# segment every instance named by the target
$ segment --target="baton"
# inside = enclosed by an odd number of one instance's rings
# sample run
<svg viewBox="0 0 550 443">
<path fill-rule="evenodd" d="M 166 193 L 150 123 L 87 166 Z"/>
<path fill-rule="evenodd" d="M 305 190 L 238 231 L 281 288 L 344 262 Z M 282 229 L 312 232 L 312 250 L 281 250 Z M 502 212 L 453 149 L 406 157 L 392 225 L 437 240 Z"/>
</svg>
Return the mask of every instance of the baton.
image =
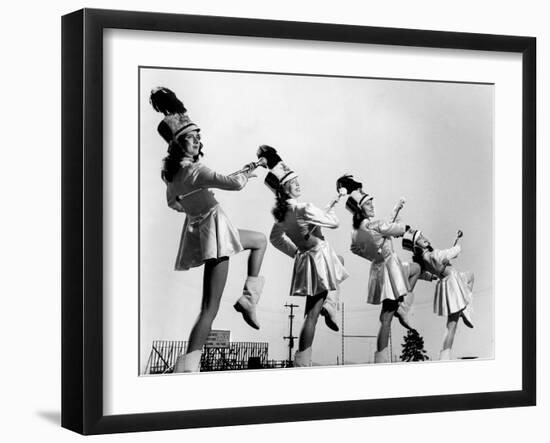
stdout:
<svg viewBox="0 0 550 443">
<path fill-rule="evenodd" d="M 460 230 L 458 230 L 457 233 L 457 235 L 453 245 L 453 247 L 457 245 L 459 239 L 463 236 L 463 232 Z"/>
<path fill-rule="evenodd" d="M 254 170 L 260 167 L 264 167 L 267 163 L 266 159 L 262 157 L 257 162 L 253 162 L 249 165 L 242 168 L 228 175 L 230 177 L 236 176 L 236 175 Z M 177 196 L 176 201 L 181 202 L 185 198 L 190 196 L 204 189 L 205 188 L 198 188 L 188 193 Z"/>
<path fill-rule="evenodd" d="M 394 223 L 396 221 L 400 211 L 403 207 L 406 201 L 403 197 L 401 198 L 400 198 L 398 203 L 402 204 L 401 205 L 395 212 L 394 216 L 391 222 Z M 387 240 L 387 237 L 384 237 L 384 239 L 380 247 L 378 248 L 377 253 L 380 254 L 384 245 Z"/>
</svg>

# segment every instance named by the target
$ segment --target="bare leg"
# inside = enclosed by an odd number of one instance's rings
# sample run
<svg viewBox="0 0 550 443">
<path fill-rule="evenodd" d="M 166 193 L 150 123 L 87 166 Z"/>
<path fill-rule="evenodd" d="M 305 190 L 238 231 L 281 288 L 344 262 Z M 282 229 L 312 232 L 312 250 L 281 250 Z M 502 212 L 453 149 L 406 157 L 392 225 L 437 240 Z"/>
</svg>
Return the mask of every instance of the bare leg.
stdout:
<svg viewBox="0 0 550 443">
<path fill-rule="evenodd" d="M 260 325 L 256 313 L 256 306 L 260 298 L 263 288 L 264 282 L 264 278 L 259 274 L 267 245 L 266 237 L 261 233 L 255 231 L 239 230 L 240 240 L 242 245 L 245 250 L 250 250 L 250 254 L 248 260 L 247 278 L 245 282 L 242 295 L 237 301 L 234 306 L 235 310 L 243 315 L 244 321 L 250 326 L 255 329 L 260 329 Z"/>
<path fill-rule="evenodd" d="M 265 235 L 259 232 L 247 230 L 242 230 L 238 229 L 240 240 L 242 245 L 245 250 L 250 250 L 250 253 L 248 261 L 248 276 L 252 276 L 254 277 L 258 276 L 260 271 L 267 245 L 267 241 Z"/>
<path fill-rule="evenodd" d="M 447 326 L 445 335 L 443 343 L 443 350 L 450 350 L 452 347 L 457 328 L 458 321 L 460 317 L 460 313 L 454 313 L 449 315 L 447 321 Z"/>
<path fill-rule="evenodd" d="M 321 315 L 325 318 L 325 323 L 329 329 L 338 332 L 339 328 L 337 316 L 337 311 L 339 303 L 339 299 L 340 289 L 338 288 L 334 291 L 330 291 L 327 295 L 321 311 Z M 342 256 L 338 255 L 338 258 L 342 265 L 344 264 L 344 260 Z"/>
<path fill-rule="evenodd" d="M 414 294 L 413 290 L 416 284 L 421 273 L 421 268 L 418 263 L 410 262 L 408 268 L 408 280 L 410 291 L 407 295 L 403 297 L 395 314 L 398 320 L 403 327 L 409 330 L 416 330 L 409 324 L 409 314 L 411 309 L 414 302 Z"/>
<path fill-rule="evenodd" d="M 197 350 L 202 350 L 212 326 L 212 324 L 217 314 L 220 305 L 220 301 L 224 290 L 228 274 L 229 262 L 228 258 L 223 258 L 205 261 L 205 265 L 203 279 L 203 294 L 201 311 L 192 329 L 189 339 L 189 344 L 187 349 L 187 353 Z"/>
<path fill-rule="evenodd" d="M 391 322 L 396 311 L 398 306 L 397 302 L 393 300 L 384 300 L 382 304 L 382 310 L 380 316 L 380 328 L 378 333 L 377 344 L 377 351 L 379 352 L 383 350 L 388 346 L 391 327 Z"/>
<path fill-rule="evenodd" d="M 301 330 L 299 340 L 299 351 L 301 352 L 312 346 L 314 337 L 316 324 L 326 297 L 327 293 L 326 291 L 315 296 L 307 296 L 305 311 L 306 317 Z"/>
</svg>

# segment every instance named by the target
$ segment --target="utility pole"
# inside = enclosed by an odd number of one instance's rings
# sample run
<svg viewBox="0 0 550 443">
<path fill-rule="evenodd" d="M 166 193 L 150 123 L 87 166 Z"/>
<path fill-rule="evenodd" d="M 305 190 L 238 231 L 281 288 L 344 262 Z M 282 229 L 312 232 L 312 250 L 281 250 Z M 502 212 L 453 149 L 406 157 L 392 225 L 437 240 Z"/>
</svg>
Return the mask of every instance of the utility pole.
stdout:
<svg viewBox="0 0 550 443">
<path fill-rule="evenodd" d="M 292 352 L 294 345 L 294 339 L 298 337 L 294 336 L 293 335 L 293 321 L 295 316 L 293 312 L 293 309 L 299 307 L 299 305 L 297 305 L 290 303 L 292 304 L 287 304 L 283 305 L 287 308 L 290 308 L 289 321 L 289 335 L 282 338 L 286 339 L 284 340 L 289 340 L 289 356 L 288 358 L 289 362 L 292 362 Z"/>
</svg>

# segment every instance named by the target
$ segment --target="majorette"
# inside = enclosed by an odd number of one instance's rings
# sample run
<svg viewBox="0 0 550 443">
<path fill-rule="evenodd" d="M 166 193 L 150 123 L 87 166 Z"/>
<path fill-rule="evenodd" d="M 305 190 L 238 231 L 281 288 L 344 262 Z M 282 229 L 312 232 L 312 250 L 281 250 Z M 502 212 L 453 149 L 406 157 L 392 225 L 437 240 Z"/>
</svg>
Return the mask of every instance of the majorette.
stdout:
<svg viewBox="0 0 550 443">
<path fill-rule="evenodd" d="M 191 121 L 184 105 L 170 89 L 160 87 L 152 90 L 150 102 L 155 110 L 165 115 L 158 127 L 159 134 L 169 143 L 168 155 L 164 160 L 162 177 L 167 187 L 167 203 L 175 211 L 186 213 L 175 265 L 176 270 L 184 270 L 203 265 L 205 274 L 201 312 L 191 331 L 186 353 L 178 357 L 173 372 L 194 372 L 200 369 L 201 352 L 215 317 L 226 282 L 229 257 L 245 249 L 252 251 L 248 263 L 248 275 L 242 293 L 235 306 L 249 325 L 258 330 L 259 326 L 256 316 L 256 306 L 265 281 L 259 274 L 266 246 L 265 236 L 259 232 L 236 230 L 209 189 L 242 190 L 247 183 L 254 168 L 247 168 L 232 177 L 217 173 L 198 161 L 202 154 L 202 146 L 198 125 Z"/>
<path fill-rule="evenodd" d="M 336 320 L 333 303 L 329 295 L 338 289 L 341 282 L 347 278 L 348 274 L 338 256 L 322 235 L 321 227 L 336 229 L 339 223 L 333 209 L 327 212 L 323 211 L 310 203 L 298 203 L 297 198 L 302 195 L 297 174 L 284 163 L 274 148 L 264 145 L 258 150 L 258 157 L 266 158 L 269 171 L 264 183 L 276 196 L 276 205 L 272 213 L 276 220 L 270 233 L 270 241 L 277 249 L 294 259 L 290 296 L 306 296 L 305 319 L 299 338 L 299 350 L 295 353 L 294 366 L 311 366 L 312 361 L 311 354 L 317 316 L 324 315 L 327 326 L 337 330 Z"/>
<path fill-rule="evenodd" d="M 407 226 L 396 219 L 405 202 L 402 198 L 395 207 L 390 217 L 390 222 L 375 219 L 373 196 L 363 191 L 361 183 L 354 181 L 352 176 L 347 176 L 346 180 L 352 191 L 346 203 L 346 207 L 353 215 L 353 227 L 351 245 L 350 249 L 355 254 L 371 262 L 368 289 L 367 302 L 374 305 L 382 304 L 381 322 L 378 334 L 377 347 L 374 358 L 376 363 L 381 363 L 390 361 L 388 350 L 389 333 L 393 316 L 397 316 L 402 325 L 408 329 L 412 329 L 409 323 L 408 315 L 413 299 L 413 290 L 420 273 L 419 265 L 412 263 L 403 263 L 393 249 L 392 237 L 401 237 L 407 230 Z"/>
<path fill-rule="evenodd" d="M 457 240 L 463 235 L 460 230 L 454 246 L 448 249 L 441 250 L 433 248 L 430 241 L 419 230 L 411 229 L 404 235 L 402 242 L 403 249 L 413 252 L 413 260 L 421 266 L 424 275 L 429 273 L 436 281 L 433 305 L 434 313 L 448 318 L 442 349 L 440 353 L 440 360 L 450 360 L 450 354 L 457 328 L 458 320 L 462 318 L 467 327 L 473 328 L 471 316 L 474 276 L 472 272 L 459 272 L 451 264 L 451 260 L 457 257 L 461 251 L 461 247 Z"/>
</svg>

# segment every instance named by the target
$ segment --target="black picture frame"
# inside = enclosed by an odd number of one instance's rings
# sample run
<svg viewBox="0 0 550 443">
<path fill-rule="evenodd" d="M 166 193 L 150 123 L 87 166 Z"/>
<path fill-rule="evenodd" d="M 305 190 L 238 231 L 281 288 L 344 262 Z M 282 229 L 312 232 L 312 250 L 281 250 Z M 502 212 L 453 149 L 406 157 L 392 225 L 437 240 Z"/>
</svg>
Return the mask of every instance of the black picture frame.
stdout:
<svg viewBox="0 0 550 443">
<path fill-rule="evenodd" d="M 525 406 L 536 405 L 536 38 L 525 37 L 402 29 L 205 16 L 85 9 L 63 16 L 62 22 L 62 426 L 83 434 L 94 434 L 297 421 Z M 522 54 L 522 172 L 522 253 L 522 389 L 513 391 L 299 404 L 268 405 L 264 406 L 106 416 L 103 411 L 103 225 L 103 150 L 102 146 L 103 128 L 103 31 L 109 28 L 120 29 L 322 41 L 508 52 Z"/>
</svg>

